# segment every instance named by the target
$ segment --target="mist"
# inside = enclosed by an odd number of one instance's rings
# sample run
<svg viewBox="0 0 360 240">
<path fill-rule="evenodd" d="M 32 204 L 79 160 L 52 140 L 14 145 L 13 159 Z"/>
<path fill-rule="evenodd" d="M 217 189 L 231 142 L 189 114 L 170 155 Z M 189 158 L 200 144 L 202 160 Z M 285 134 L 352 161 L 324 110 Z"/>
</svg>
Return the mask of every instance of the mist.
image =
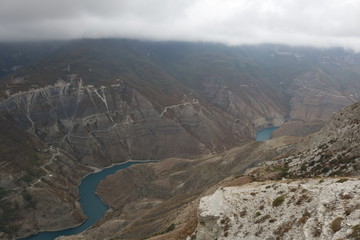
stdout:
<svg viewBox="0 0 360 240">
<path fill-rule="evenodd" d="M 87 38 L 129 38 L 162 41 L 189 41 L 216 42 L 232 45 L 268 43 L 275 43 L 321 47 L 342 47 L 360 51 L 360 1 L 354 0 L 337 1 L 333 0 L 250 0 L 184 0 L 180 1 L 168 0 L 110 0 L 100 1 L 94 0 L 60 1 L 38 0 L 1 0 L 0 5 L 0 41 L 55 40 Z"/>
</svg>

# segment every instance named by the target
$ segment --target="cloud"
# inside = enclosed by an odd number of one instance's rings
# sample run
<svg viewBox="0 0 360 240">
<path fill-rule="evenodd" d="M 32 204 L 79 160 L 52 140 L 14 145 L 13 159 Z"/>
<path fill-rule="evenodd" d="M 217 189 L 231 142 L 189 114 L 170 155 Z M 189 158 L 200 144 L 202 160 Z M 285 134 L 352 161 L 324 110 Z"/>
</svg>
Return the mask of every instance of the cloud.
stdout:
<svg viewBox="0 0 360 240">
<path fill-rule="evenodd" d="M 360 1 L 356 0 L 245 0 L 105 0 L 64 0 L 60 1 L 48 0 L 0 0 L 0 41 L 29 40 L 69 39 L 88 37 L 94 38 L 113 37 L 159 40 L 201 41 L 220 42 L 232 45 L 266 43 L 283 43 L 293 45 L 305 45 L 325 47 L 338 46 L 360 50 Z"/>
</svg>

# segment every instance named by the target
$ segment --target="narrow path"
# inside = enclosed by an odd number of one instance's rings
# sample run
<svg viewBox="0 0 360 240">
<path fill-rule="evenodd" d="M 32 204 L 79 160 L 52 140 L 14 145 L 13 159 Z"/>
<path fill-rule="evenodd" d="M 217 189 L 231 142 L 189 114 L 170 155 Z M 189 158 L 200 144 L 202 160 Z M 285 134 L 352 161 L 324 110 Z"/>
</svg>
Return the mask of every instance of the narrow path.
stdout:
<svg viewBox="0 0 360 240">
<path fill-rule="evenodd" d="M 52 154 L 52 157 L 43 165 L 39 167 L 44 170 L 46 173 L 46 177 L 52 177 L 53 175 L 54 174 L 50 172 L 50 171 L 46 169 L 46 165 L 47 166 L 53 163 L 54 159 L 61 154 L 60 153 L 60 152 L 58 148 L 56 148 L 56 152 Z M 29 187 L 29 188 L 33 188 L 37 183 L 41 182 L 41 178 L 45 176 L 41 176 L 40 178 L 34 181 L 33 182 Z M 50 147 L 49 149 L 51 152 L 52 148 L 52 147 Z"/>
<path fill-rule="evenodd" d="M 349 99 L 350 97 L 351 96 L 338 95 L 324 92 L 319 90 L 313 89 L 309 87 L 305 86 L 303 86 L 303 88 L 315 93 L 319 94 L 326 95 L 339 98 Z"/>
</svg>

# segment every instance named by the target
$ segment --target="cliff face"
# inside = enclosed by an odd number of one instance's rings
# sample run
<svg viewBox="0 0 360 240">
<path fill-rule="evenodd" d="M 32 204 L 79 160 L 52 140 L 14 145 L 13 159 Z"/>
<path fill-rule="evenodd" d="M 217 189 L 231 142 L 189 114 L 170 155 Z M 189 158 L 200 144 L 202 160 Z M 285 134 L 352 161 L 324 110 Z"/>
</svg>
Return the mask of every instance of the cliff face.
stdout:
<svg viewBox="0 0 360 240">
<path fill-rule="evenodd" d="M 235 84 L 227 85 L 227 83 L 214 81 L 207 81 L 203 83 L 205 96 L 209 101 L 227 111 L 237 118 L 246 118 L 250 122 L 254 129 L 259 129 L 271 125 L 278 126 L 285 122 L 288 109 L 286 96 L 281 93 L 276 94 L 265 87 L 264 84 L 257 84 L 256 81 L 244 85 L 242 82 Z"/>
<path fill-rule="evenodd" d="M 11 239 L 28 236 L 42 230 L 56 230 L 70 227 L 80 224 L 85 218 L 82 212 L 81 206 L 77 203 L 78 195 L 78 186 L 83 176 L 92 170 L 76 163 L 74 159 L 59 149 L 48 147 L 33 136 L 24 132 L 12 125 L 6 125 L 7 129 L 10 135 L 4 137 L 5 130 L 1 130 L 1 151 L 3 157 L 1 162 L 0 187 L 0 214 L 1 212 L 0 233 L 1 239 Z M 1 121 L 3 127 L 5 127 L 4 121 Z"/>
<path fill-rule="evenodd" d="M 80 224 L 85 219 L 77 202 L 78 196 L 78 186 L 83 176 L 91 171 L 86 165 L 100 167 L 109 165 L 113 162 L 121 162 L 131 159 L 163 159 L 171 156 L 186 157 L 207 153 L 219 153 L 238 143 L 251 138 L 251 127 L 235 121 L 235 118 L 219 109 L 196 99 L 185 99 L 173 105 L 161 106 L 153 104 L 154 99 L 149 99 L 133 88 L 121 82 L 97 88 L 90 85 L 84 85 L 78 77 L 72 75 L 69 82 L 60 81 L 54 85 L 13 94 L 0 104 L 1 117 L 5 118 L 1 134 L 8 130 L 4 139 L 11 138 L 15 143 L 20 142 L 19 149 L 23 148 L 22 144 L 30 149 L 23 152 L 12 148 L 12 142 L 2 143 L 2 155 L 0 187 L 6 190 L 6 199 L 0 207 L 1 209 L 9 208 L 7 215 L 15 215 L 18 217 L 6 220 L 0 230 L 12 234 L 16 231 L 16 236 L 26 236 L 41 230 L 56 230 Z M 14 163 L 14 157 L 19 160 L 19 164 Z"/>
<path fill-rule="evenodd" d="M 13 239 L 14 236 L 23 237 L 41 230 L 49 229 L 54 230 L 61 228 L 70 227 L 80 223 L 84 220 L 81 208 L 76 202 L 78 195 L 78 191 L 77 186 L 80 182 L 82 177 L 91 170 L 76 164 L 73 158 L 65 155 L 62 151 L 48 146 L 39 140 L 37 137 L 18 128 L 14 122 L 14 119 L 7 113 L 0 111 L 0 156 L 0 239 Z"/>
<path fill-rule="evenodd" d="M 78 187 L 83 176 L 92 170 L 73 162 L 74 160 L 61 153 L 57 153 L 55 158 L 50 160 L 47 164 L 42 167 L 46 173 L 41 178 L 28 182 L 23 182 L 21 187 L 13 188 L 13 192 L 7 197 L 8 201 L 19 206 L 15 219 L 10 223 L 17 227 L 16 236 L 23 237 L 31 235 L 39 231 L 54 231 L 75 226 L 81 224 L 86 218 L 82 212 L 82 208 L 78 202 Z"/>
<path fill-rule="evenodd" d="M 267 161 L 254 168 L 248 169 L 245 174 L 258 182 L 230 188 L 220 188 L 213 194 L 202 198 L 199 205 L 197 230 L 187 239 L 237 239 L 241 238 L 258 239 L 309 239 L 359 239 L 360 223 L 359 219 L 360 213 L 358 194 L 360 160 L 359 135 L 360 103 L 358 102 L 333 115 L 328 123 L 318 132 L 305 138 L 293 145 L 292 150 L 278 156 L 272 161 Z M 290 180 L 302 178 L 302 180 Z"/>
<path fill-rule="evenodd" d="M 357 83 L 349 83 L 348 87 L 343 88 L 339 83 L 334 81 L 332 76 L 320 70 L 316 70 L 307 72 L 297 77 L 293 82 L 290 88 L 291 94 L 292 96 L 290 102 L 291 109 L 290 114 L 290 118 L 293 119 L 303 120 L 308 122 L 318 120 L 328 120 L 334 112 L 338 111 L 345 106 L 352 104 L 357 101 L 357 91 L 355 85 Z"/>
<path fill-rule="evenodd" d="M 232 149 L 215 156 L 205 156 L 197 160 L 179 159 L 168 159 L 159 163 L 126 169 L 106 178 L 99 186 L 98 192 L 112 209 L 96 226 L 76 236 L 63 237 L 59 239 L 102 239 L 109 237 L 124 239 L 139 239 L 156 235 L 150 238 L 155 240 L 166 239 L 237 239 L 241 238 L 258 239 L 270 238 L 295 239 L 356 239 L 359 226 L 358 186 L 359 182 L 358 177 L 343 177 L 358 175 L 359 157 L 352 157 L 359 151 L 357 135 L 359 114 L 359 103 L 346 108 L 333 116 L 331 121 L 317 133 L 305 138 L 281 137 L 264 142 L 256 142 Z M 339 156 L 351 160 L 333 162 Z M 332 169 L 325 173 L 326 164 L 332 164 Z M 165 232 L 173 223 L 175 227 L 173 231 Z M 316 176 L 330 176 L 334 178 L 310 178 Z M 332 152 L 328 156 L 324 154 L 329 148 Z M 259 166 L 245 170 L 260 162 Z M 284 178 L 295 178 L 295 180 L 280 180 Z M 306 169 L 300 167 L 306 163 Z"/>
<path fill-rule="evenodd" d="M 358 233 L 360 212 L 359 205 L 359 179 L 344 179 L 306 180 L 254 183 L 248 184 L 241 187 L 220 188 L 214 194 L 201 199 L 198 212 L 199 222 L 196 232 L 188 239 L 197 239 L 202 240 L 215 239 L 357 239 Z"/>
<path fill-rule="evenodd" d="M 245 144 L 253 139 L 257 129 L 271 125 L 278 125 L 288 120 L 310 121 L 327 119 L 330 113 L 359 99 L 359 59 L 357 54 L 341 51 L 334 56 L 325 51 L 290 48 L 285 52 L 274 46 L 244 47 L 231 48 L 210 44 L 174 43 L 158 43 L 126 40 L 105 39 L 73 41 L 61 44 L 29 59 L 36 62 L 27 63 L 24 59 L 8 62 L 11 73 L 0 80 L 0 117 L 11 125 L 0 124 L 0 141 L 0 187 L 15 191 L 0 191 L 1 212 L 9 206 L 13 209 L 19 208 L 17 219 L 6 219 L 6 227 L 0 230 L 23 236 L 42 230 L 51 230 L 78 224 L 84 219 L 76 202 L 78 197 L 77 186 L 85 175 L 92 170 L 86 166 L 101 167 L 131 159 L 155 159 L 178 158 L 173 166 L 160 163 L 154 167 L 141 167 L 137 170 L 126 170 L 106 180 L 99 188 L 99 193 L 116 211 L 107 216 L 100 228 L 91 230 L 97 240 L 106 237 L 101 229 L 112 230 L 114 234 L 127 237 L 137 236 L 142 237 L 165 228 L 169 221 L 175 221 L 191 233 L 195 226 L 186 227 L 185 220 L 188 215 L 196 223 L 196 203 L 208 187 L 231 175 L 242 173 L 245 168 L 266 160 L 282 159 L 273 165 L 266 163 L 265 176 L 270 167 L 274 179 L 286 176 L 328 176 L 334 172 L 353 174 L 359 170 L 351 164 L 358 159 L 357 140 L 357 124 L 347 128 L 339 124 L 347 119 L 342 118 L 330 129 L 344 131 L 331 141 L 331 132 L 294 144 L 295 138 L 282 138 L 264 143 Z M 320 124 L 315 126 L 304 126 L 305 130 L 292 135 L 300 135 L 314 131 Z M 141 233 L 137 229 L 138 224 L 147 225 Z M 322 165 L 333 170 L 320 173 Z M 175 214 L 181 214 L 184 219 L 178 221 Z M 1 55 L 0 62 L 7 61 L 6 56 Z M 283 171 L 290 164 L 294 170 Z M 249 176 L 261 179 L 260 173 Z M 317 145 L 318 149 L 310 149 L 311 144 Z M 188 209 L 183 214 L 177 209 Z M 136 201 L 127 205 L 127 199 Z M 146 209 L 148 215 L 140 217 Z M 158 222 L 152 223 L 155 215 Z"/>
<path fill-rule="evenodd" d="M 271 142 L 255 142 L 231 149 L 216 155 L 206 155 L 196 159 L 180 159 L 170 158 L 158 163 L 142 165 L 128 168 L 106 178 L 99 184 L 97 192 L 112 209 L 97 225 L 79 235 L 60 238 L 58 239 L 92 239 L 100 240 L 109 237 L 121 239 L 140 239 L 156 235 L 155 239 L 184 239 L 195 230 L 197 222 L 197 210 L 200 197 L 213 193 L 220 185 L 228 186 L 248 183 L 252 179 L 248 177 L 239 177 L 245 170 L 256 162 L 261 162 L 276 155 L 280 152 L 287 152 L 289 144 L 293 143 L 294 139 L 285 137 Z M 161 234 L 172 224 L 176 225 L 175 230 L 165 234 Z M 228 178 L 229 174 L 238 176 Z"/>
<path fill-rule="evenodd" d="M 275 172 L 279 173 L 275 178 L 283 177 L 290 178 L 297 178 L 323 176 L 321 177 L 350 176 L 359 175 L 360 165 L 360 149 L 359 145 L 360 137 L 360 103 L 358 102 L 345 108 L 341 111 L 333 115 L 328 123 L 318 132 L 310 136 L 305 138 L 300 141 L 292 154 L 286 156 L 282 156 L 276 161 L 269 161 L 247 173 L 260 180 L 269 179 L 267 172 Z"/>
<path fill-rule="evenodd" d="M 68 79 L 69 75 L 73 76 L 78 75 L 84 80 L 84 86 L 95 85 L 101 97 L 102 92 L 98 87 L 118 84 L 115 79 L 121 79 L 154 105 L 157 111 L 161 112 L 166 106 L 178 104 L 184 99 L 200 99 L 216 106 L 244 123 L 251 128 L 256 129 L 270 125 L 278 125 L 287 120 L 302 120 L 306 121 L 327 120 L 331 113 L 357 101 L 360 97 L 358 90 L 360 86 L 359 80 L 359 71 L 360 59 L 358 54 L 339 49 L 326 51 L 319 49 L 298 48 L 272 45 L 262 46 L 229 47 L 213 44 L 178 43 L 174 42 L 162 43 L 112 39 L 94 40 L 88 39 L 59 44 L 57 48 L 44 47 L 43 51 L 47 52 L 48 58 L 40 58 L 41 54 L 30 63 L 15 70 L 1 81 L 0 99 L 4 99 L 13 93 L 54 84 L 60 79 Z M 93 93 L 96 104 L 102 108 L 106 108 L 97 94 Z M 109 111 L 113 110 L 110 97 L 105 90 Z M 0 59 L 5 62 L 8 55 L 3 55 Z"/>
<path fill-rule="evenodd" d="M 19 127 L 24 130 L 33 133 L 46 143 L 63 149 L 77 156 L 81 163 L 96 166 L 104 166 L 114 162 L 119 162 L 129 159 L 160 159 L 172 156 L 188 156 L 211 152 L 219 152 L 239 141 L 244 141 L 251 136 L 250 130 L 240 124 L 234 123 L 234 118 L 227 114 L 208 105 L 204 105 L 196 99 L 181 102 L 175 105 L 165 106 L 161 111 L 156 109 L 150 101 L 134 89 L 120 83 L 105 87 L 96 88 L 89 85 L 83 85 L 81 81 L 74 81 L 69 83 L 61 82 L 55 85 L 13 95 L 0 104 L 0 108 L 12 115 Z"/>
</svg>

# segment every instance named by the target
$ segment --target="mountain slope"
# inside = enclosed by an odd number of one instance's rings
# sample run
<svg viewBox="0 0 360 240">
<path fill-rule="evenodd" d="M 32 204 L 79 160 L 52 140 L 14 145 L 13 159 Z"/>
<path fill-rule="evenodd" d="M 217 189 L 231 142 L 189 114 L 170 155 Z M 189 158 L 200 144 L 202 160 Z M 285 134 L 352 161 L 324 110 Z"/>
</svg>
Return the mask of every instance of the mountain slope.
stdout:
<svg viewBox="0 0 360 240">
<path fill-rule="evenodd" d="M 198 225 L 196 231 L 189 239 L 207 239 L 211 238 L 224 239 L 236 239 L 241 238 L 262 239 L 266 236 L 272 239 L 359 239 L 360 209 L 358 196 L 360 153 L 359 140 L 360 101 L 333 115 L 330 121 L 318 132 L 298 143 L 294 150 L 287 153 L 287 157 L 278 156 L 278 160 L 261 163 L 260 166 L 247 170 L 246 175 L 250 176 L 258 182 L 236 187 L 218 189 L 214 194 L 201 199 L 198 212 Z M 282 179 L 285 178 L 304 178 L 299 180 L 289 180 L 267 181 L 271 179 Z M 339 178 L 329 178 L 329 176 L 336 176 Z M 314 178 L 322 176 L 327 178 Z M 342 176 L 353 176 L 347 178 Z"/>
<path fill-rule="evenodd" d="M 359 99 L 360 58 L 357 54 L 339 49 L 322 50 L 307 48 L 300 48 L 272 45 L 229 47 L 217 44 L 169 42 L 162 43 L 112 39 L 93 40 L 89 39 L 69 42 L 58 47 L 48 55 L 29 67 L 19 69 L 2 81 L 9 94 L 34 87 L 54 84 L 60 79 L 68 81 L 69 75 L 76 74 L 83 79 L 85 85 L 104 86 L 114 84 L 116 79 L 120 79 L 136 89 L 158 108 L 177 103 L 182 100 L 184 95 L 194 98 L 203 99 L 236 117 L 240 116 L 257 120 L 256 128 L 273 121 L 279 123 L 288 118 L 308 121 L 319 120 L 326 120 L 332 112 L 352 103 Z"/>
<path fill-rule="evenodd" d="M 116 239 L 140 239 L 154 235 L 151 239 L 185 239 L 188 235 L 190 239 L 236 239 L 241 238 L 262 239 L 266 236 L 283 239 L 336 239 L 341 238 L 356 239 L 360 213 L 358 196 L 359 174 L 358 170 L 359 158 L 359 140 L 354 138 L 359 128 L 360 102 L 344 109 L 333 116 L 331 121 L 318 132 L 308 137 L 302 138 L 279 137 L 265 142 L 256 142 L 232 149 L 216 156 L 206 156 L 198 160 L 172 159 L 150 165 L 127 169 L 107 178 L 99 185 L 98 192 L 112 209 L 98 225 L 76 236 L 65 237 L 59 239 L 102 239 L 109 237 Z M 313 172 L 320 169 L 324 176 L 337 176 L 330 178 L 312 178 L 320 174 Z M 338 155 L 343 156 L 351 161 L 333 161 Z M 299 162 L 311 164 L 305 169 L 299 169 Z M 329 148 L 332 152 L 329 157 L 322 157 L 325 153 Z M 332 169 L 325 173 L 326 164 L 332 164 Z M 165 231 L 172 223 L 175 228 L 171 231 Z M 245 170 L 259 162 L 259 166 Z M 315 165 L 310 163 L 317 158 Z"/>
<path fill-rule="evenodd" d="M 11 47 L 4 46 L 8 52 L 0 57 L 3 67 L 12 69 L 10 73 L 0 79 L 1 93 L 0 116 L 7 121 L 0 128 L 0 134 L 3 138 L 1 148 L 1 164 L 4 170 L 0 182 L 5 189 L 14 188 L 14 192 L 8 192 L 1 198 L 20 208 L 19 218 L 6 220 L 6 233 L 24 236 L 42 230 L 48 230 L 77 225 L 84 219 L 76 202 L 78 198 L 77 186 L 85 175 L 92 171 L 91 167 L 102 167 L 132 159 L 155 159 L 180 158 L 175 167 L 165 166 L 161 176 L 154 176 L 151 166 L 143 173 L 151 175 L 150 182 L 154 181 L 151 190 L 159 189 L 160 194 L 147 205 L 146 196 L 136 195 L 135 208 L 141 209 L 145 206 L 159 205 L 154 209 L 150 209 L 147 215 L 132 222 L 119 235 L 131 237 L 132 233 L 142 237 L 165 228 L 168 222 L 154 211 L 166 205 L 173 219 L 177 210 L 173 206 L 175 199 L 180 198 L 183 205 L 190 199 L 198 201 L 206 189 L 232 174 L 238 174 L 256 163 L 277 157 L 283 159 L 292 156 L 294 149 L 307 148 L 305 144 L 293 145 L 297 138 L 285 137 L 265 143 L 252 143 L 256 130 L 271 125 L 280 125 L 286 121 L 304 122 L 304 126 L 311 126 L 315 120 L 323 121 L 334 111 L 359 99 L 360 75 L 360 59 L 358 54 L 338 49 L 325 50 L 271 45 L 231 47 L 216 44 L 165 42 L 152 42 L 112 39 L 87 39 L 50 44 L 44 47 L 34 44 Z M 136 225 L 145 222 L 149 225 L 143 232 L 137 232 Z M 154 226 L 148 222 L 155 215 L 161 219 Z M 11 131 L 21 143 L 12 146 Z M 167 185 L 168 181 L 177 183 L 178 189 L 173 189 Z M 28 57 L 12 59 L 19 52 Z M 40 155 L 33 166 L 31 156 Z M 134 170 L 134 179 L 140 177 Z M 137 189 L 146 195 L 146 189 Z M 15 231 L 10 226 L 20 226 Z M 276 178 L 282 174 L 275 171 Z M 109 186 L 115 183 L 109 180 Z M 317 129 L 310 127 L 305 130 Z"/>
<path fill-rule="evenodd" d="M 199 225 L 194 235 L 188 239 L 213 239 L 321 239 L 358 239 L 358 234 L 360 211 L 359 206 L 359 179 L 346 178 L 342 179 L 324 179 L 319 181 L 318 179 L 254 183 L 248 184 L 241 187 L 229 187 L 217 190 L 213 195 L 202 198 L 199 207 Z"/>
</svg>

